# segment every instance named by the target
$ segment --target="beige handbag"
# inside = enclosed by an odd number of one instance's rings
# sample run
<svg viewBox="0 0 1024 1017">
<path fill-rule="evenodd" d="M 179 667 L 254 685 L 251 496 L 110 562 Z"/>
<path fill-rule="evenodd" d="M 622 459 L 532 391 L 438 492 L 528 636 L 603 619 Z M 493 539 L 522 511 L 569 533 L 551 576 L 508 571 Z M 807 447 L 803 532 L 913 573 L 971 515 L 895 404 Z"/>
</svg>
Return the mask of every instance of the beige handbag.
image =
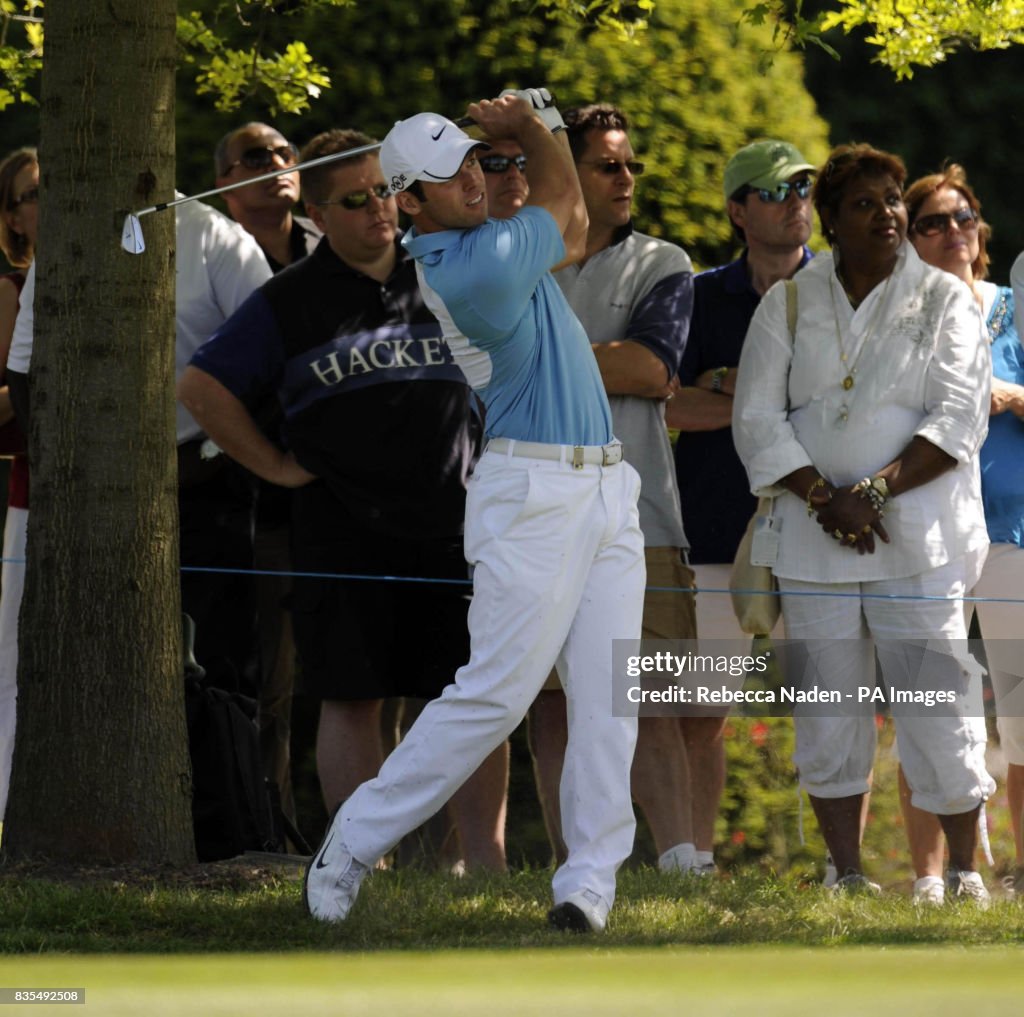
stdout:
<svg viewBox="0 0 1024 1017">
<path fill-rule="evenodd" d="M 753 535 L 758 516 L 772 516 L 774 498 L 760 498 L 757 512 L 750 521 L 738 547 L 730 576 L 730 593 L 733 609 L 741 629 L 750 635 L 763 635 L 772 631 L 780 616 L 780 601 L 777 581 L 770 567 L 750 564 Z"/>
<path fill-rule="evenodd" d="M 752 543 L 757 519 L 762 516 L 772 517 L 774 498 L 764 496 L 758 500 L 757 511 L 750 521 L 737 549 L 730 577 L 730 594 L 734 612 L 741 629 L 750 635 L 764 635 L 770 633 L 779 619 L 781 607 L 777 581 L 770 567 L 751 564 Z M 798 305 L 796 284 L 791 279 L 785 282 L 787 321 L 791 338 L 794 342 Z"/>
</svg>

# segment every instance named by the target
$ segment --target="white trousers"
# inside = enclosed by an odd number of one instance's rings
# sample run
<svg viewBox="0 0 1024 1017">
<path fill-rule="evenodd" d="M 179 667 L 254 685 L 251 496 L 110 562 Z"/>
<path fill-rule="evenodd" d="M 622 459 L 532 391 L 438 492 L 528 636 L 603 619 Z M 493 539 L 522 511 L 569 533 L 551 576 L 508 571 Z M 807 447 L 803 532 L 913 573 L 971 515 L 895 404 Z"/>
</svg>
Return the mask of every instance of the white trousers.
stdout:
<svg viewBox="0 0 1024 1017">
<path fill-rule="evenodd" d="M 4 815 L 9 789 L 16 723 L 17 674 L 18 662 L 18 621 L 24 585 L 28 509 L 8 507 L 3 537 L 3 562 L 0 580 L 2 587 L 0 594 L 0 822 Z"/>
<path fill-rule="evenodd" d="M 471 658 L 439 698 L 429 703 L 375 778 L 359 787 L 339 812 L 333 828 L 355 858 L 371 866 L 406 834 L 437 812 L 487 755 L 517 727 L 556 662 L 565 684 L 568 708 L 568 739 L 560 795 L 567 859 L 552 879 L 556 903 L 585 888 L 601 896 L 606 911 L 614 900 L 616 869 L 632 850 L 635 824 L 630 792 L 630 770 L 637 732 L 637 717 L 612 715 L 612 639 L 639 641 L 645 580 L 642 534 L 637 519 L 638 474 L 629 464 L 582 466 L 484 452 L 469 485 L 465 537 L 466 556 L 474 568 L 474 592 L 469 614 Z"/>
<path fill-rule="evenodd" d="M 1024 765 L 1024 646 L 1024 603 L 996 602 L 971 604 L 977 613 L 998 709 L 997 726 L 1003 751 L 1007 761 L 1016 765 Z M 1009 543 L 992 543 L 981 577 L 972 592 L 979 598 L 1004 598 L 1021 600 L 1024 596 L 1024 549 Z"/>
<path fill-rule="evenodd" d="M 884 685 L 900 688 L 921 687 L 922 667 L 938 688 L 956 687 L 962 695 L 947 708 L 893 708 L 900 758 L 916 807 L 938 814 L 959 814 L 975 808 L 996 789 L 985 767 L 986 735 L 984 717 L 965 715 L 965 704 L 981 704 L 981 669 L 968 654 L 962 600 L 922 598 L 962 598 L 977 576 L 978 562 L 972 554 L 912 577 L 863 583 L 821 584 L 779 579 L 787 640 L 802 640 L 813 663 L 818 684 L 844 694 L 875 685 L 875 644 Z M 803 788 L 816 797 L 839 798 L 866 792 L 876 748 L 876 728 L 873 707 L 854 715 L 852 708 L 836 707 L 834 716 L 795 715 L 795 761 Z M 910 599 L 884 600 L 862 594 L 883 595 Z M 839 592 L 853 596 L 828 596 Z"/>
</svg>

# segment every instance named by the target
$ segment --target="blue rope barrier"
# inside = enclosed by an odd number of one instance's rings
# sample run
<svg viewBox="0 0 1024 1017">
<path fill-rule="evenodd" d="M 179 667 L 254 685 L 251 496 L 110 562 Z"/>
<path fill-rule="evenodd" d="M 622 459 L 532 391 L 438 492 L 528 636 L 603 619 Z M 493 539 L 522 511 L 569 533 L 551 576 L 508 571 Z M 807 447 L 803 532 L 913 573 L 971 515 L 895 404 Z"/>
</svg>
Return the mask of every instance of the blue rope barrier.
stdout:
<svg viewBox="0 0 1024 1017">
<path fill-rule="evenodd" d="M 950 598 L 934 595 L 908 595 L 830 591 L 794 591 L 784 594 L 778 590 L 771 591 L 700 587 L 679 587 L 649 586 L 645 590 L 652 592 L 707 594 L 719 595 L 736 593 L 745 595 L 873 599 L 895 601 L 954 601 L 969 603 L 1004 603 L 1024 605 L 1024 598 L 967 596 Z M 395 582 L 472 586 L 472 580 L 466 579 L 416 577 L 348 573 L 289 571 L 192 566 L 180 566 L 181 573 L 218 574 L 249 576 L 272 576 L 280 578 L 309 578 L 357 581 Z M 0 558 L 0 563 L 25 564 L 26 558 Z"/>
</svg>

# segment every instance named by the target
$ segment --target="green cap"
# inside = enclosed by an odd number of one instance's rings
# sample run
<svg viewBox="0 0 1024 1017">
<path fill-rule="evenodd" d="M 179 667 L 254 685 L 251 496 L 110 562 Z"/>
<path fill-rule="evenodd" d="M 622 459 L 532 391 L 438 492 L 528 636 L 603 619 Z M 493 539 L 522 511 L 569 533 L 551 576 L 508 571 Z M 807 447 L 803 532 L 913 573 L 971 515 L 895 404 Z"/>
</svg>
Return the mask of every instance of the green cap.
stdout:
<svg viewBox="0 0 1024 1017">
<path fill-rule="evenodd" d="M 724 173 L 724 190 L 727 200 L 742 186 L 747 185 L 756 188 L 774 188 L 796 173 L 803 171 L 815 171 L 815 167 L 808 162 L 795 146 L 778 140 L 762 140 L 748 145 L 741 149 L 729 160 Z"/>
</svg>

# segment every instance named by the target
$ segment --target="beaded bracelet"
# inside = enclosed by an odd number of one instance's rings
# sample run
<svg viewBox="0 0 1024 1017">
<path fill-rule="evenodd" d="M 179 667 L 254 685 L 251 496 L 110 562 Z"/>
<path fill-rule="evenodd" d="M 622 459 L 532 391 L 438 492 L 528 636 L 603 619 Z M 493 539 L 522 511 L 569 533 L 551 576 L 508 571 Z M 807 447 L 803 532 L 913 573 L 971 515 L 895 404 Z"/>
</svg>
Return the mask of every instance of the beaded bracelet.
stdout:
<svg viewBox="0 0 1024 1017">
<path fill-rule="evenodd" d="M 812 484 L 809 488 L 805 499 L 806 503 L 807 513 L 809 517 L 815 514 L 816 509 L 811 502 L 811 498 L 815 490 L 820 487 L 825 488 L 828 482 L 823 477 L 819 476 Z M 831 501 L 831 493 L 829 499 Z"/>
<path fill-rule="evenodd" d="M 852 492 L 869 501 L 873 509 L 881 516 L 885 505 L 892 496 L 885 478 L 880 477 L 866 477 L 852 487 Z"/>
</svg>

